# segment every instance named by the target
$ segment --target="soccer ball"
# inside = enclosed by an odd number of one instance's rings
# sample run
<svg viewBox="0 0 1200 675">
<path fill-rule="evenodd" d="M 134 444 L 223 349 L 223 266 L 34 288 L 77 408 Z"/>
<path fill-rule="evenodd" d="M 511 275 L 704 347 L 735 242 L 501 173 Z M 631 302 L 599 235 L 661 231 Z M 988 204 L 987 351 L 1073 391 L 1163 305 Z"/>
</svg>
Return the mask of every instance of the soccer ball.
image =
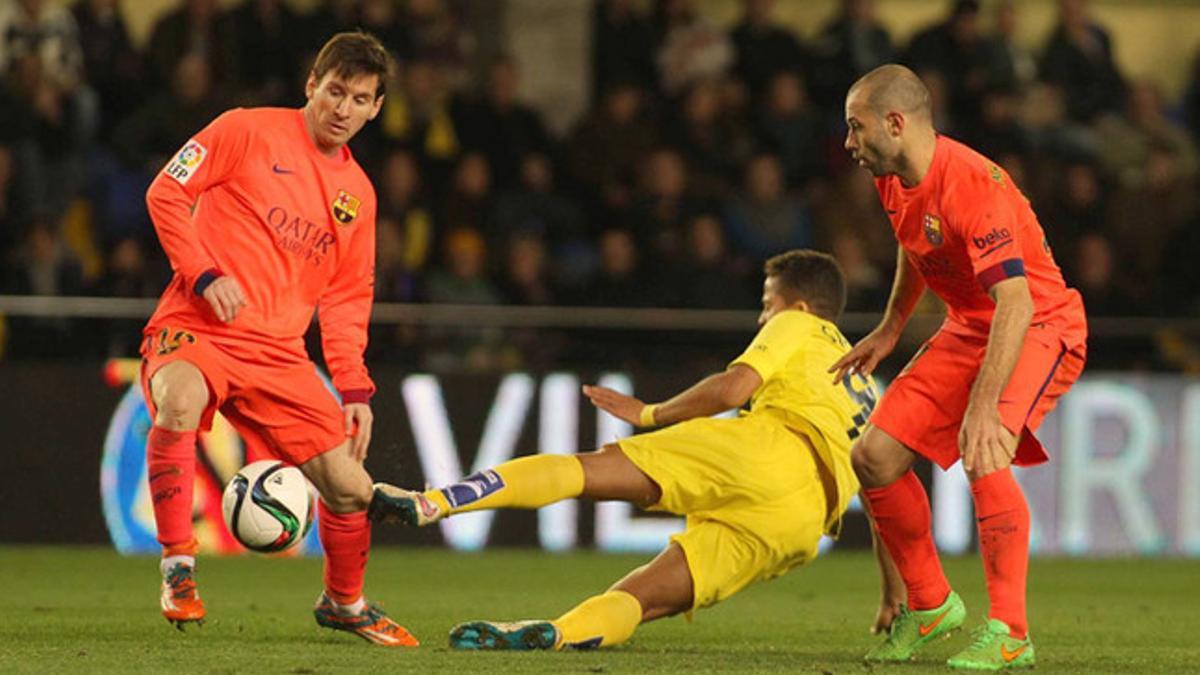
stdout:
<svg viewBox="0 0 1200 675">
<path fill-rule="evenodd" d="M 266 553 L 283 551 L 299 543 L 311 528 L 315 504 L 307 480 L 299 469 L 276 460 L 260 460 L 245 466 L 232 478 L 225 488 L 222 500 L 223 516 L 228 529 L 241 544 L 254 551 Z"/>
</svg>

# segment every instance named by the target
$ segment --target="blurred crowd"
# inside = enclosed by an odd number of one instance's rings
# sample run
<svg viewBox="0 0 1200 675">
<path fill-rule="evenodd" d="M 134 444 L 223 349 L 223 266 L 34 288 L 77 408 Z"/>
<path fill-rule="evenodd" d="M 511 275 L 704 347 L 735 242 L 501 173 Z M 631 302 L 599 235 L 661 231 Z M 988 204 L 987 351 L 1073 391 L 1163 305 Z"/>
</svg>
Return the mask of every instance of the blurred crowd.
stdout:
<svg viewBox="0 0 1200 675">
<path fill-rule="evenodd" d="M 878 311 L 885 303 L 895 263 L 895 243 L 868 174 L 852 165 L 844 149 L 843 95 L 855 78 L 883 62 L 905 62 L 923 78 L 933 94 L 937 127 L 1001 163 L 1032 201 L 1069 282 L 1083 292 L 1090 315 L 1196 315 L 1200 301 L 1200 223 L 1196 200 L 1200 114 L 1200 58 L 1181 100 L 1168 100 L 1157 82 L 1124 77 L 1114 60 L 1112 39 L 1083 0 L 1059 0 L 1057 25 L 1044 45 L 1030 52 L 1016 38 L 1019 3 L 947 0 L 943 17 L 900 44 L 875 16 L 873 0 L 843 0 L 812 39 L 803 39 L 774 20 L 772 0 L 742 0 L 737 23 L 727 31 L 699 13 L 693 0 L 597 0 L 591 14 L 590 108 L 565 135 L 550 132 L 541 112 L 520 100 L 522 65 L 503 52 L 485 68 L 470 68 L 474 46 L 468 0 L 325 0 L 310 14 L 297 13 L 283 0 L 248 0 L 224 10 L 213 0 L 183 0 L 155 23 L 146 44 L 134 43 L 116 0 L 78 0 L 68 7 L 46 0 L 0 0 L 0 293 L 156 297 L 170 276 L 143 205 L 149 180 L 189 136 L 229 106 L 302 105 L 302 83 L 316 49 L 334 32 L 361 27 L 379 36 L 394 52 L 398 65 L 382 113 L 350 146 L 375 182 L 379 198 L 377 302 L 750 308 L 757 305 L 762 261 L 778 251 L 806 245 L 830 251 L 842 262 L 850 283 L 849 310 Z M 114 338 L 110 351 L 128 351 L 127 340 Z"/>
</svg>

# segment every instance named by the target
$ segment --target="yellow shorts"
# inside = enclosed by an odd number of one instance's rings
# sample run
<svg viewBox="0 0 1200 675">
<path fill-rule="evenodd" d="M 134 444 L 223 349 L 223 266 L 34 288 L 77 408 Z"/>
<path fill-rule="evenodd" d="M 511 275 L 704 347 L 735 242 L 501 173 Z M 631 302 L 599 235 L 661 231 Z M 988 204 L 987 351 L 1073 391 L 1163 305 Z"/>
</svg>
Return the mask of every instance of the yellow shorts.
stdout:
<svg viewBox="0 0 1200 675">
<path fill-rule="evenodd" d="M 671 538 L 685 553 L 695 586 L 693 610 L 712 605 L 737 593 L 752 582 L 774 578 L 815 558 L 826 515 L 826 500 L 813 452 L 795 433 L 775 419 L 749 414 L 735 419 L 699 418 L 618 442 L 627 457 L 662 488 L 661 501 L 651 508 L 686 516 L 686 531 Z"/>
</svg>

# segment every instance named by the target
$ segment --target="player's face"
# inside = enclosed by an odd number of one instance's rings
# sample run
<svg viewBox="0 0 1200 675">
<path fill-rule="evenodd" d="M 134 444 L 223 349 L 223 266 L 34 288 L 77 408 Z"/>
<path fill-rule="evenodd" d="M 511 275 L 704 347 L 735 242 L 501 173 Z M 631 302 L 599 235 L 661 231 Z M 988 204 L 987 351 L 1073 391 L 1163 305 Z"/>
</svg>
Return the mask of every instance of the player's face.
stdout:
<svg viewBox="0 0 1200 675">
<path fill-rule="evenodd" d="M 848 130 L 844 145 L 856 162 L 877 177 L 892 173 L 894 169 L 895 158 L 899 151 L 899 141 L 889 129 L 884 118 L 879 116 L 856 91 L 851 93 L 846 102 L 846 119 Z"/>
<path fill-rule="evenodd" d="M 773 276 L 767 276 L 763 282 L 762 310 L 758 318 L 758 326 L 763 326 L 778 313 L 791 307 L 785 297 L 781 294 L 778 279 Z"/>
<path fill-rule="evenodd" d="M 331 70 L 318 81 L 311 73 L 306 84 L 307 108 L 308 117 L 314 139 L 321 150 L 328 152 L 334 151 L 346 143 L 369 121 L 375 118 L 381 109 L 383 97 L 376 97 L 378 75 L 362 75 L 347 79 Z"/>
</svg>

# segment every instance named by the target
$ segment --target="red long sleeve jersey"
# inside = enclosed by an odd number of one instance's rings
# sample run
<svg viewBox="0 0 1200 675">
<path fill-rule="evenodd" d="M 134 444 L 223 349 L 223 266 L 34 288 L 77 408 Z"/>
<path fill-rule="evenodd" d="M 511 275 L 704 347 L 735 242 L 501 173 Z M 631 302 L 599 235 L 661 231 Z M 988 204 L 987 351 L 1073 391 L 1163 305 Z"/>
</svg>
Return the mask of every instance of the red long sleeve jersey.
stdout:
<svg viewBox="0 0 1200 675">
<path fill-rule="evenodd" d="M 263 359 L 287 361 L 307 357 L 302 339 L 317 309 L 325 358 L 336 389 L 360 401 L 375 390 L 363 361 L 373 295 L 376 201 L 373 185 L 345 147 L 336 158 L 321 154 L 308 133 L 301 109 L 260 108 L 228 110 L 190 140 L 153 181 L 147 193 L 148 210 L 175 273 L 147 327 L 191 327 L 218 342 L 250 344 Z M 197 290 L 219 275 L 230 275 L 242 285 L 248 302 L 233 322 L 223 324 Z"/>
</svg>

